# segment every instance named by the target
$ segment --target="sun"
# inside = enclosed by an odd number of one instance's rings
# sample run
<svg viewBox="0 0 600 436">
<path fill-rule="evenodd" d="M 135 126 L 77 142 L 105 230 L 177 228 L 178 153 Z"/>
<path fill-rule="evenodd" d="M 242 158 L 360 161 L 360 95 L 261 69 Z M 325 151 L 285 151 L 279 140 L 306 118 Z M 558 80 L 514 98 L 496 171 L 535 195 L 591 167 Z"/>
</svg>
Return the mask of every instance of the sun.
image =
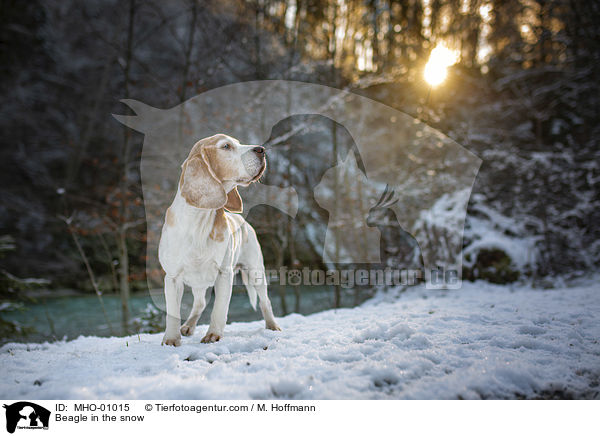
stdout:
<svg viewBox="0 0 600 436">
<path fill-rule="evenodd" d="M 445 80 L 447 76 L 447 68 L 459 61 L 459 55 L 458 51 L 448 49 L 445 45 L 439 44 L 432 50 L 424 71 L 424 79 L 432 86 L 437 86 Z"/>
</svg>

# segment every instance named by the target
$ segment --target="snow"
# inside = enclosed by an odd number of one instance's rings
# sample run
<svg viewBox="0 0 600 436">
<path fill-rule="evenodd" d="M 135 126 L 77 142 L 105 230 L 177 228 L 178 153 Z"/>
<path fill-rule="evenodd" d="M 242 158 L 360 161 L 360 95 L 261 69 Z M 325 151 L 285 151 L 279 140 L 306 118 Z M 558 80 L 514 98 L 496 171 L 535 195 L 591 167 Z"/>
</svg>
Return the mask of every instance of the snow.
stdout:
<svg viewBox="0 0 600 436">
<path fill-rule="evenodd" d="M 462 229 L 466 211 L 471 192 L 471 188 L 467 188 L 450 193 L 443 194 L 433 205 L 430 209 L 422 210 L 414 225 L 414 229 L 435 227 L 448 229 L 449 231 L 458 232 Z"/>
<path fill-rule="evenodd" d="M 469 241 L 463 250 L 464 262 L 466 266 L 472 267 L 476 261 L 477 255 L 482 249 L 499 249 L 509 256 L 513 266 L 519 271 L 531 270 L 538 259 L 539 255 L 536 245 L 542 238 L 538 235 L 528 235 L 523 222 L 503 215 L 483 203 L 481 195 L 473 195 L 474 202 L 472 209 L 473 214 L 467 218 L 464 234 L 465 240 Z"/>
<path fill-rule="evenodd" d="M 598 398 L 600 391 L 600 322 L 600 289 L 592 282 L 575 287 L 547 290 L 532 289 L 524 286 L 512 288 L 478 282 L 464 284 L 461 290 L 442 291 L 419 288 L 379 294 L 358 308 L 333 310 L 306 316 L 294 314 L 279 319 L 283 332 L 264 331 L 262 322 L 236 323 L 227 326 L 224 339 L 215 344 L 200 344 L 206 326 L 199 326 L 194 337 L 184 339 L 180 348 L 160 347 L 161 334 L 111 338 L 83 337 L 67 342 L 36 344 L 7 344 L 0 349 L 0 364 L 4 371 L 0 383 L 0 395 L 4 398 L 52 399 L 443 399 L 570 397 Z"/>
</svg>

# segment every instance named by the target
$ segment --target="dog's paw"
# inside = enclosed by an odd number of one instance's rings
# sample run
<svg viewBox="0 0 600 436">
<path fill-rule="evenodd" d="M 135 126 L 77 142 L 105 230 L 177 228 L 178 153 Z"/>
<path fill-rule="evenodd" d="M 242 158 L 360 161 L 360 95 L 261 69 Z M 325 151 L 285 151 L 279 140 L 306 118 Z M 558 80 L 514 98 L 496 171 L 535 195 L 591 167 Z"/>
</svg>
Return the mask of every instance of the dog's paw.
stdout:
<svg viewBox="0 0 600 436">
<path fill-rule="evenodd" d="M 277 323 L 273 321 L 274 322 L 266 322 L 266 329 L 272 330 L 275 331 L 282 331 L 282 330 L 278 325 Z"/>
<path fill-rule="evenodd" d="M 195 328 L 194 326 L 185 325 L 185 323 L 180 329 L 180 333 L 184 336 L 192 336 L 194 332 Z"/>
<path fill-rule="evenodd" d="M 173 346 L 177 347 L 181 345 L 181 337 L 167 337 L 165 336 L 162 341 L 161 345 L 164 345 Z"/>
<path fill-rule="evenodd" d="M 201 342 L 204 343 L 213 343 L 219 341 L 221 338 L 221 336 L 215 333 L 208 333 L 202 338 Z"/>
</svg>

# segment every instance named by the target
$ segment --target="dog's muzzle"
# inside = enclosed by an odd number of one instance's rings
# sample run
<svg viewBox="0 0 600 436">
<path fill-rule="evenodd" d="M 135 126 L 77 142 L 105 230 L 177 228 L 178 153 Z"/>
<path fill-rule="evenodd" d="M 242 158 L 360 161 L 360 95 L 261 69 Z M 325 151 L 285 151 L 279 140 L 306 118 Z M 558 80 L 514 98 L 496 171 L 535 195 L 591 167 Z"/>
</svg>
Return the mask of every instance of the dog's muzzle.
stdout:
<svg viewBox="0 0 600 436">
<path fill-rule="evenodd" d="M 261 146 L 257 146 L 243 154 L 241 157 L 242 163 L 247 173 L 251 178 L 250 182 L 256 181 L 261 176 L 264 171 L 266 167 L 265 149 Z"/>
</svg>

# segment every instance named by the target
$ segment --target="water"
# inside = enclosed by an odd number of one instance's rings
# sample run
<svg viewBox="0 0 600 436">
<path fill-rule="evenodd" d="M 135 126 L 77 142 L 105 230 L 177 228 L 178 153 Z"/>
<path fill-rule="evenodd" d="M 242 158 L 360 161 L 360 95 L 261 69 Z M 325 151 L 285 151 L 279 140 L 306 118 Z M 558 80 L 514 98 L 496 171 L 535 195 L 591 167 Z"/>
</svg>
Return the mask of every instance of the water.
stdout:
<svg viewBox="0 0 600 436">
<path fill-rule="evenodd" d="M 120 336 L 124 334 L 121 325 L 121 304 L 119 295 L 106 295 L 102 297 L 108 317 L 108 322 L 96 295 L 71 296 L 38 298 L 35 302 L 26 303 L 23 311 L 10 312 L 2 315 L 6 320 L 19 322 L 23 327 L 31 327 L 36 331 L 25 336 L 12 336 L 8 338 L 0 338 L 0 343 L 13 342 L 39 342 L 65 339 L 69 340 L 82 336 Z M 300 286 L 300 313 L 305 315 L 333 308 L 334 291 L 332 287 L 324 286 Z M 263 319 L 259 310 L 253 311 L 244 288 L 235 287 L 229 310 L 228 322 L 249 321 Z M 131 296 L 130 305 L 131 319 L 141 316 L 149 305 L 156 306 L 148 292 Z M 283 316 L 282 303 L 278 287 L 272 286 L 269 291 L 275 316 Z M 186 318 L 192 306 L 193 297 L 190 291 L 186 289 L 182 303 L 182 317 Z M 353 291 L 342 289 L 342 307 L 351 307 L 356 303 Z M 286 288 L 285 296 L 288 312 L 295 312 L 295 297 L 293 288 Z M 213 295 L 199 322 L 208 325 L 214 299 Z M 158 290 L 155 299 L 160 302 L 159 306 L 164 307 L 164 299 Z M 160 312 L 160 322 L 164 326 L 164 312 Z M 363 302 L 369 295 L 362 295 L 357 302 Z M 132 328 L 130 334 L 136 331 Z"/>
</svg>

